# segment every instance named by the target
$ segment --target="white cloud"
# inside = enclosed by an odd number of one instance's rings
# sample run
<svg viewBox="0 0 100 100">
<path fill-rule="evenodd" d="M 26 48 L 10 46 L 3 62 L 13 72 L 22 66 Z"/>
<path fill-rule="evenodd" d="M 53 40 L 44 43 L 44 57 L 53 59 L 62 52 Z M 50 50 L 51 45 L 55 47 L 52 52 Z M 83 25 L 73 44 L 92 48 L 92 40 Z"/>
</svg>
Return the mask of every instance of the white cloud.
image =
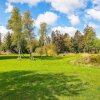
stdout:
<svg viewBox="0 0 100 100">
<path fill-rule="evenodd" d="M 100 10 L 90 9 L 89 9 L 86 11 L 89 16 L 99 21 L 100 21 Z"/>
<path fill-rule="evenodd" d="M 31 6 L 37 5 L 38 3 L 43 1 L 45 0 L 8 0 L 8 2 L 13 3 L 19 3 L 23 4 L 26 3 L 30 5 Z"/>
<path fill-rule="evenodd" d="M 0 33 L 5 34 L 8 32 L 8 31 L 5 26 L 0 26 Z"/>
<path fill-rule="evenodd" d="M 0 26 L 0 31 L 2 38 L 3 39 L 5 35 L 6 34 L 8 33 L 6 32 L 12 32 L 9 30 L 4 26 Z"/>
<path fill-rule="evenodd" d="M 9 13 L 12 12 L 13 8 L 13 7 L 14 6 L 9 3 L 4 4 L 7 6 L 6 11 L 5 9 L 5 13 Z"/>
<path fill-rule="evenodd" d="M 70 16 L 68 16 L 68 18 L 70 21 L 72 25 L 76 25 L 80 23 L 80 20 L 78 16 L 72 15 Z"/>
<path fill-rule="evenodd" d="M 71 36 L 74 36 L 74 32 L 75 33 L 77 29 L 73 27 L 66 27 L 68 26 L 64 27 L 58 26 L 59 27 L 55 27 L 51 30 L 54 31 L 59 30 L 62 34 L 67 33 Z"/>
<path fill-rule="evenodd" d="M 43 14 L 41 14 L 37 17 L 36 22 L 36 26 L 39 27 L 40 23 L 44 22 L 48 24 L 48 25 L 52 25 L 53 24 L 57 21 L 58 17 L 57 15 L 52 12 L 46 12 Z"/>
<path fill-rule="evenodd" d="M 68 0 L 70 1 L 66 0 L 61 1 L 63 0 L 47 0 L 45 1 L 51 3 L 51 7 L 52 6 L 54 10 L 58 11 L 67 15 L 69 20 L 70 20 L 70 21 L 72 25 L 76 25 L 80 23 L 79 17 L 74 15 L 76 11 L 80 9 L 85 7 L 88 0 Z"/>
<path fill-rule="evenodd" d="M 50 3 L 53 9 L 60 12 L 65 14 L 69 16 L 71 14 L 75 14 L 76 11 L 80 9 L 85 7 L 88 0 L 68 0 L 70 1 L 66 0 L 61 1 L 63 0 L 8 0 L 9 3 L 19 3 L 23 4 L 26 3 L 30 5 L 31 6 L 37 5 L 39 3 L 43 1 L 43 2 Z M 75 25 L 78 23 L 79 23 L 79 19 L 78 16 L 74 16 L 74 18 L 71 18 L 71 23 Z"/>
<path fill-rule="evenodd" d="M 71 11 L 75 11 L 76 9 L 84 7 L 87 0 L 68 0 L 70 1 L 66 0 L 61 1 L 63 0 L 8 0 L 8 2 L 13 3 L 21 3 L 22 4 L 26 3 L 32 6 L 33 6 L 39 3 L 39 2 L 43 2 L 42 1 L 51 3 L 51 4 L 54 9 L 64 13 L 67 13 Z"/>
<path fill-rule="evenodd" d="M 46 0 L 46 2 L 50 2 L 53 8 L 56 10 L 66 14 L 73 12 L 77 9 L 84 7 L 85 7 L 85 4 L 87 0 L 68 0 L 70 1 L 66 0 L 61 1 L 63 0 Z"/>
<path fill-rule="evenodd" d="M 100 0 L 93 0 L 91 1 L 95 4 L 99 4 L 100 2 Z"/>
</svg>

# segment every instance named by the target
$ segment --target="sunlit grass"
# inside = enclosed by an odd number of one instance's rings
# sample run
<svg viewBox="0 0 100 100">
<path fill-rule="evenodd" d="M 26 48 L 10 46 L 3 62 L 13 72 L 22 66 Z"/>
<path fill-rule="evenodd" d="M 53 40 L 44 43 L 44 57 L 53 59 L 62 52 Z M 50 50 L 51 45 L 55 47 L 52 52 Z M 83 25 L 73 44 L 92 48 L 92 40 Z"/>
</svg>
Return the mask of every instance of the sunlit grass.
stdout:
<svg viewBox="0 0 100 100">
<path fill-rule="evenodd" d="M 86 65 L 77 64 L 77 65 L 70 62 L 71 61 L 79 58 L 80 54 L 76 55 L 69 56 L 71 55 L 64 57 L 45 57 L 45 56 L 41 58 L 37 56 L 36 55 L 35 60 L 32 60 L 28 59 L 28 55 L 24 55 L 26 56 L 22 59 L 20 60 L 17 59 L 17 55 L 0 55 L 0 99 L 3 100 L 48 100 L 99 100 L 100 98 L 100 69 L 98 68 L 92 68 Z"/>
</svg>

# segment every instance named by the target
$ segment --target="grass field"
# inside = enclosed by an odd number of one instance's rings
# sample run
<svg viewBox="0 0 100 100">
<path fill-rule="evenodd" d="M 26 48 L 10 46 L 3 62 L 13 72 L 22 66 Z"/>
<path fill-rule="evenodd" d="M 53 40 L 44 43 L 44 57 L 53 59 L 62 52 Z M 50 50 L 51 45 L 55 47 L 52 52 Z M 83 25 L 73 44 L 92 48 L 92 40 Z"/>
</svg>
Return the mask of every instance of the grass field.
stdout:
<svg viewBox="0 0 100 100">
<path fill-rule="evenodd" d="M 18 60 L 16 55 L 0 55 L 0 100 L 100 100 L 100 69 L 98 68 L 93 68 L 86 65 L 76 65 L 72 63 L 69 62 L 76 59 L 80 57 L 79 53 L 78 55 L 62 57 L 42 57 L 42 59 L 38 58 L 40 57 L 35 57 L 35 60 L 29 60 L 26 55 L 24 59 Z"/>
</svg>

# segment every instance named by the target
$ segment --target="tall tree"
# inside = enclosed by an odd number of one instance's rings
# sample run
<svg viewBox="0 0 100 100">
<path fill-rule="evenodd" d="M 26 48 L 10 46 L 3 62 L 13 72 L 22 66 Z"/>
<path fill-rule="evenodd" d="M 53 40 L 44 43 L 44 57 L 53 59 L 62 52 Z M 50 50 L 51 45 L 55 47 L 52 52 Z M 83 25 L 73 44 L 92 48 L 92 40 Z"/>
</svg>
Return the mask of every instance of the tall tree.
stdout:
<svg viewBox="0 0 100 100">
<path fill-rule="evenodd" d="M 93 47 L 94 42 L 96 38 L 96 34 L 95 30 L 91 27 L 90 28 L 87 24 L 87 26 L 84 30 L 84 52 L 91 52 L 91 48 Z"/>
<path fill-rule="evenodd" d="M 79 53 L 81 49 L 81 45 L 83 45 L 79 43 L 83 40 L 81 40 L 82 38 L 81 39 L 82 35 L 81 32 L 77 30 L 75 33 L 73 40 L 74 50 L 76 53 Z"/>
<path fill-rule="evenodd" d="M 65 50 L 67 52 L 72 52 L 73 51 L 71 38 L 70 38 L 69 34 L 65 33 L 64 38 Z"/>
<path fill-rule="evenodd" d="M 33 28 L 34 30 L 34 25 L 33 27 L 34 22 L 29 11 L 27 11 L 24 13 L 23 20 L 23 31 L 27 37 L 27 38 L 29 42 L 29 49 L 30 55 L 30 59 L 33 59 L 33 55 L 32 54 L 33 50 L 32 43 L 34 35 Z"/>
<path fill-rule="evenodd" d="M 67 42 L 66 38 L 67 40 L 67 34 L 61 34 L 61 32 L 57 30 L 55 31 L 53 31 L 52 34 L 52 42 L 55 46 L 57 54 L 62 53 L 67 51 L 65 50 L 69 50 L 65 48 L 67 47 L 65 46 Z M 66 43 L 65 44 L 65 42 L 66 42 Z"/>
<path fill-rule="evenodd" d="M 98 39 L 95 39 L 92 49 L 93 49 L 95 53 L 100 53 L 100 39 L 96 38 Z"/>
<path fill-rule="evenodd" d="M 10 20 L 8 22 L 8 28 L 12 30 L 16 38 L 17 43 L 17 47 L 18 53 L 18 55 L 19 53 L 18 58 L 21 59 L 21 50 L 22 36 L 22 21 L 21 16 L 19 12 L 19 9 L 16 7 L 14 7 L 12 12 Z"/>
<path fill-rule="evenodd" d="M 45 45 L 47 44 L 47 24 L 44 22 L 40 24 L 40 31 L 39 29 L 40 36 L 40 40 L 39 38 L 41 49 L 41 53 L 44 45 L 45 47 L 46 57 L 48 54 L 47 53 L 47 49 Z M 42 57 L 42 54 L 41 55 Z"/>
</svg>

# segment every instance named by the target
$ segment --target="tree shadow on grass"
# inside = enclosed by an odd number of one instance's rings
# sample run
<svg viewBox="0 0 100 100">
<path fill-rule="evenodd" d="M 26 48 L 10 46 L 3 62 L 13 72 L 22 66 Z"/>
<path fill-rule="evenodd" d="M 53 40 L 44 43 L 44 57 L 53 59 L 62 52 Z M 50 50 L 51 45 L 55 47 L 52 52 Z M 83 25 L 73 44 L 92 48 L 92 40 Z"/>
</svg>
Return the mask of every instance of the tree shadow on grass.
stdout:
<svg viewBox="0 0 100 100">
<path fill-rule="evenodd" d="M 86 83 L 84 83 L 76 76 L 75 75 L 67 76 L 63 74 L 57 74 L 45 73 L 45 74 L 33 72 L 27 71 L 11 71 L 13 72 L 8 72 L 0 73 L 0 100 L 59 100 L 58 96 L 75 96 L 80 94 L 87 89 L 86 87 Z"/>
<path fill-rule="evenodd" d="M 13 59 L 17 59 L 17 56 L 9 55 L 10 56 L 6 55 L 0 55 L 0 60 L 4 60 Z"/>
<path fill-rule="evenodd" d="M 38 59 L 45 60 L 59 60 L 64 58 L 62 57 L 50 56 L 41 56 L 43 57 L 38 56 L 34 56 L 35 61 L 36 60 Z M 0 60 L 4 60 L 13 59 L 17 59 L 18 56 L 14 55 L 16 56 L 11 55 L 7 56 L 8 55 L 0 55 Z M 22 56 L 22 59 L 29 59 L 29 56 Z"/>
<path fill-rule="evenodd" d="M 57 56 L 45 56 L 39 57 L 41 56 L 37 56 L 33 57 L 36 59 L 47 60 L 58 60 L 63 59 L 63 57 Z"/>
</svg>

